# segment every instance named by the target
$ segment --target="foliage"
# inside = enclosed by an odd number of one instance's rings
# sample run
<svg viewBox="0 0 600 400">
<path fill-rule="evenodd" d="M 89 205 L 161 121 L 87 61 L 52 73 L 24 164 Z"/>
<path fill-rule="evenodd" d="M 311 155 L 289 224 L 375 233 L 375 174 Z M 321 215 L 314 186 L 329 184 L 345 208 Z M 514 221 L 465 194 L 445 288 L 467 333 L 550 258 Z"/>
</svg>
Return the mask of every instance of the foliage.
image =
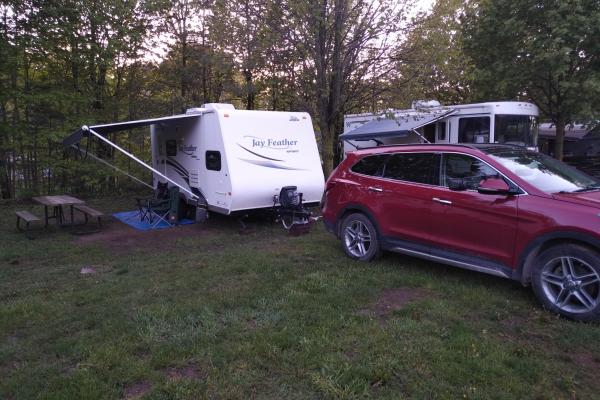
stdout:
<svg viewBox="0 0 600 400">
<path fill-rule="evenodd" d="M 231 0 L 125 0 L 55 0 L 0 0 L 0 198 L 23 197 L 38 193 L 63 192 L 102 193 L 127 189 L 131 183 L 103 166 L 69 160 L 61 145 L 61 139 L 82 124 L 136 119 L 176 114 L 208 102 L 229 102 L 237 108 L 306 111 L 312 115 L 326 175 L 340 158 L 338 136 L 343 130 L 343 114 L 408 106 L 411 100 L 433 98 L 449 104 L 479 99 L 530 98 L 559 126 L 598 110 L 598 18 L 598 1 L 533 2 L 510 0 L 475 2 L 438 0 L 431 9 L 414 17 L 415 3 L 411 0 L 396 1 L 388 0 Z M 109 138 L 149 159 L 149 137 L 135 129 Z M 97 154 L 121 169 L 148 179 L 150 175 L 107 147 L 99 146 Z"/>
<path fill-rule="evenodd" d="M 406 40 L 399 43 L 396 47 L 394 57 L 397 62 L 397 74 L 390 92 L 381 99 L 380 108 L 387 107 L 406 108 L 410 107 L 413 100 L 435 99 L 444 104 L 454 104 L 469 103 L 471 95 L 472 64 L 470 58 L 463 51 L 460 17 L 471 4 L 462 0 L 437 0 L 430 12 L 418 15 L 413 22 L 413 26 L 408 33 Z"/>
<path fill-rule="evenodd" d="M 501 0 L 481 2 L 467 13 L 463 22 L 464 50 L 476 65 L 475 76 L 479 98 L 513 98 L 517 96 L 530 99 L 539 106 L 543 114 L 555 124 L 557 129 L 555 156 L 561 159 L 565 125 L 586 114 L 597 113 L 600 102 L 600 43 L 597 39 L 600 35 L 600 2 L 595 0 L 543 1 Z"/>
</svg>

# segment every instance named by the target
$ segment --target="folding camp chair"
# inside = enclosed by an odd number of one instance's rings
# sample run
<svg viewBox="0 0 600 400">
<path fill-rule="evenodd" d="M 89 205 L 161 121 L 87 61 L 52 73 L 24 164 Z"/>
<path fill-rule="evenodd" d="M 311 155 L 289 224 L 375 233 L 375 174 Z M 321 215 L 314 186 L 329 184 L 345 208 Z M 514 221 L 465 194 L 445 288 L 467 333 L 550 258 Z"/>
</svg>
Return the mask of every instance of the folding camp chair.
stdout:
<svg viewBox="0 0 600 400">
<path fill-rule="evenodd" d="M 163 221 L 169 225 L 174 225 L 178 223 L 179 200 L 179 188 L 175 186 L 168 189 L 168 196 L 164 201 L 149 202 L 146 211 L 148 219 L 152 228 L 154 228 Z"/>
<path fill-rule="evenodd" d="M 153 206 L 158 206 L 168 199 L 169 194 L 168 189 L 169 191 L 167 182 L 158 182 L 156 188 L 152 197 L 146 198 L 137 198 L 135 199 L 138 210 L 138 216 L 141 222 L 147 219 L 150 221 L 149 209 Z"/>
</svg>

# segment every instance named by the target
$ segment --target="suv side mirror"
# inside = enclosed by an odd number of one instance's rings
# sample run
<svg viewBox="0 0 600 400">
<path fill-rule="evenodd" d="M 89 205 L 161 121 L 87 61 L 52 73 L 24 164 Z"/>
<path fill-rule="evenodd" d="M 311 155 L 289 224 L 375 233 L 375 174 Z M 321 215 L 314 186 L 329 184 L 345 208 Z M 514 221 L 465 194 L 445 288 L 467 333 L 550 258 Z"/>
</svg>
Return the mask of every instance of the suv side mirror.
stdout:
<svg viewBox="0 0 600 400">
<path fill-rule="evenodd" d="M 508 195 L 512 193 L 510 188 L 508 184 L 501 177 L 497 176 L 489 176 L 480 182 L 479 186 L 477 187 L 477 191 L 482 194 L 497 195 Z"/>
</svg>

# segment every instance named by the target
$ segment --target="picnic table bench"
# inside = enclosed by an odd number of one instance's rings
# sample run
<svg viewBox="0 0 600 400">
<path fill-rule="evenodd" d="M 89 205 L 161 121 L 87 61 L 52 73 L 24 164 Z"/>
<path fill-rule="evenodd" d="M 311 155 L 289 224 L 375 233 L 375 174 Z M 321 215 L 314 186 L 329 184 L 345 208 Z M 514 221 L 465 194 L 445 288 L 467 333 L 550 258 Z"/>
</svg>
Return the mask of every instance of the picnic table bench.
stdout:
<svg viewBox="0 0 600 400">
<path fill-rule="evenodd" d="M 29 223 L 41 220 L 36 216 L 30 212 L 26 211 L 16 211 L 15 213 L 17 217 L 17 228 L 20 232 L 22 230 L 20 226 L 20 221 L 23 220 L 26 222 L 26 228 L 28 231 L 29 227 Z"/>
<path fill-rule="evenodd" d="M 98 230 L 101 226 L 101 217 L 105 215 L 100 211 L 94 209 L 84 204 L 76 204 L 71 206 L 71 207 L 80 212 L 84 214 L 85 220 L 86 225 L 88 221 L 88 218 L 96 218 L 97 220 L 98 226 Z"/>
</svg>

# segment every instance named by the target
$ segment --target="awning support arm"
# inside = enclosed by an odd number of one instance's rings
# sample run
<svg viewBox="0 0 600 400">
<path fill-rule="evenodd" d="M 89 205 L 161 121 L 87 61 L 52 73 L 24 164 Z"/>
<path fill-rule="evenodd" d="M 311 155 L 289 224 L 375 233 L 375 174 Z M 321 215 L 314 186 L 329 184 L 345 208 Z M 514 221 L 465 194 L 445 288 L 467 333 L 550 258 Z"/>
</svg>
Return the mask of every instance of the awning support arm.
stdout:
<svg viewBox="0 0 600 400">
<path fill-rule="evenodd" d="M 124 171 L 112 164 L 88 152 L 87 149 L 84 152 L 81 148 L 74 144 L 70 146 L 80 152 L 80 153 L 90 157 L 97 161 L 114 169 L 120 173 L 125 175 L 139 183 L 151 189 L 155 189 L 152 186 L 138 178 Z"/>
<path fill-rule="evenodd" d="M 154 173 L 177 187 L 190 195 L 195 199 L 199 199 L 199 196 L 195 194 L 188 189 L 179 184 L 138 158 L 134 155 L 130 153 L 125 150 L 101 135 L 90 128 L 86 126 L 82 126 L 82 130 L 89 132 L 104 142 L 111 146 L 140 164 Z"/>
<path fill-rule="evenodd" d="M 416 128 L 411 130 L 415 133 L 420 137 L 427 143 L 429 144 L 432 143 L 423 136 L 423 135 L 418 132 Z"/>
</svg>

